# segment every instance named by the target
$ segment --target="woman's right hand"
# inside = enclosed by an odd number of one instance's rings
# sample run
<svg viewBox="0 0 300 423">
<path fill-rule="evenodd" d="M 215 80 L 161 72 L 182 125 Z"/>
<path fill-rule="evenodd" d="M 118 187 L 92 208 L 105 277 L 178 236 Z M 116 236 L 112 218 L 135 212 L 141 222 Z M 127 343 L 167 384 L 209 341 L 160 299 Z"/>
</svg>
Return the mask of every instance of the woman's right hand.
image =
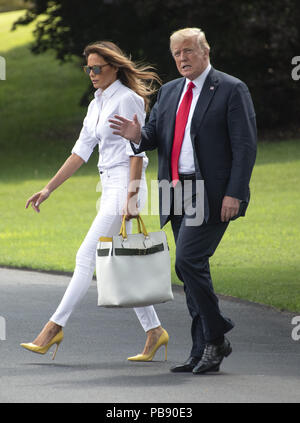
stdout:
<svg viewBox="0 0 300 423">
<path fill-rule="evenodd" d="M 33 195 L 28 199 L 25 207 L 27 208 L 31 202 L 32 207 L 36 212 L 40 212 L 39 205 L 48 198 L 50 194 L 76 171 L 85 162 L 81 157 L 74 153 L 72 153 L 61 167 L 56 174 L 47 184 L 44 189 L 38 192 Z"/>
<path fill-rule="evenodd" d="M 44 201 L 50 196 L 50 191 L 46 188 L 44 188 L 44 189 L 39 192 L 38 192 L 33 195 L 27 200 L 25 208 L 29 208 L 28 207 L 30 204 L 31 203 L 32 208 L 37 212 L 39 213 L 40 212 L 39 205 Z"/>
</svg>

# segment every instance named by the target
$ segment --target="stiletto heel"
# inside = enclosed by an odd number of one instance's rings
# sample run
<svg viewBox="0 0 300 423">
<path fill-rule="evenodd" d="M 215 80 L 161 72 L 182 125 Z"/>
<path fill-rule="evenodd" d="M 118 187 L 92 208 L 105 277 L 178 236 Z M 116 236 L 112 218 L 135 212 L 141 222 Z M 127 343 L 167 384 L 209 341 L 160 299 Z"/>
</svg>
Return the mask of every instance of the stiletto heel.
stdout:
<svg viewBox="0 0 300 423">
<path fill-rule="evenodd" d="M 47 352 L 52 345 L 56 344 L 56 347 L 54 352 L 52 356 L 52 360 L 54 360 L 59 346 L 62 341 L 64 336 L 63 331 L 64 330 L 60 330 L 53 338 L 49 343 L 44 346 L 41 347 L 36 345 L 32 343 L 21 343 L 20 345 L 24 348 L 32 352 L 42 354 L 48 353 Z"/>
<path fill-rule="evenodd" d="M 54 351 L 52 356 L 52 360 L 54 360 L 59 346 L 60 344 L 60 342 L 57 342 L 56 345 L 55 351 Z"/>
<path fill-rule="evenodd" d="M 139 354 L 135 356 L 131 357 L 128 358 L 129 361 L 152 361 L 153 358 L 157 350 L 163 345 L 165 346 L 165 362 L 167 359 L 167 345 L 169 340 L 169 336 L 166 330 L 164 329 L 163 328 L 163 332 L 155 345 L 152 350 L 149 354 Z"/>
</svg>

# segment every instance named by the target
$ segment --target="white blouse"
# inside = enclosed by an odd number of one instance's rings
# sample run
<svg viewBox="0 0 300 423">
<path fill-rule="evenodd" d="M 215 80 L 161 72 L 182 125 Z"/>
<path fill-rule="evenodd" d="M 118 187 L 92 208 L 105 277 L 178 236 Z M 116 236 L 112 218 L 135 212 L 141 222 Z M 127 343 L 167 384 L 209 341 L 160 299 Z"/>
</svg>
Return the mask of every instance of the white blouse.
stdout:
<svg viewBox="0 0 300 423">
<path fill-rule="evenodd" d="M 132 120 L 135 113 L 142 127 L 145 121 L 144 101 L 143 98 L 117 80 L 104 90 L 99 89 L 94 93 L 95 98 L 90 102 L 86 116 L 83 122 L 83 126 L 78 139 L 71 152 L 79 155 L 86 163 L 93 151 L 94 147 L 98 144 L 99 154 L 98 169 L 101 171 L 117 166 L 129 166 L 129 156 L 138 156 L 143 157 L 143 167 L 145 168 L 149 162 L 145 152 L 135 155 L 128 140 L 118 135 L 114 135 L 108 119 L 117 114 Z"/>
</svg>

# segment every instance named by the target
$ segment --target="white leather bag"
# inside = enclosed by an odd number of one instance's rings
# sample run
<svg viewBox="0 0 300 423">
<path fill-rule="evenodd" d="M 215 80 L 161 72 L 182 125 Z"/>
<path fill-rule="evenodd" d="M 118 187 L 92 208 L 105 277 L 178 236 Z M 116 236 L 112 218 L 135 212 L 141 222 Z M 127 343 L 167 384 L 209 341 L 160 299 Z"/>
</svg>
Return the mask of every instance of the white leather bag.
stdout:
<svg viewBox="0 0 300 423">
<path fill-rule="evenodd" d="M 166 235 L 164 231 L 152 232 L 148 233 L 140 216 L 137 216 L 139 234 L 127 234 L 124 217 L 119 235 L 108 238 L 100 238 L 97 246 L 96 265 L 96 270 L 98 297 L 98 305 L 105 307 L 138 307 L 161 303 L 168 301 L 173 299 L 171 280 L 170 258 Z"/>
</svg>

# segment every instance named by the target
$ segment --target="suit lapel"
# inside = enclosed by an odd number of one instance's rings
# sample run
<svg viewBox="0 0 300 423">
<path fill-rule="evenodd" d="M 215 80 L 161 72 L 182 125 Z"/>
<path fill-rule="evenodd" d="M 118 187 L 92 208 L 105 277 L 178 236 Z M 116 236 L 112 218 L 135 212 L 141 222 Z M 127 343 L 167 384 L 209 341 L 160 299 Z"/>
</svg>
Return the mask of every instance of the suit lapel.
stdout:
<svg viewBox="0 0 300 423">
<path fill-rule="evenodd" d="M 204 116 L 207 109 L 208 108 L 213 97 L 218 88 L 219 82 L 217 75 L 213 67 L 211 69 L 205 81 L 200 95 L 197 102 L 194 112 L 191 124 L 191 136 L 192 140 L 199 130 Z"/>
</svg>

